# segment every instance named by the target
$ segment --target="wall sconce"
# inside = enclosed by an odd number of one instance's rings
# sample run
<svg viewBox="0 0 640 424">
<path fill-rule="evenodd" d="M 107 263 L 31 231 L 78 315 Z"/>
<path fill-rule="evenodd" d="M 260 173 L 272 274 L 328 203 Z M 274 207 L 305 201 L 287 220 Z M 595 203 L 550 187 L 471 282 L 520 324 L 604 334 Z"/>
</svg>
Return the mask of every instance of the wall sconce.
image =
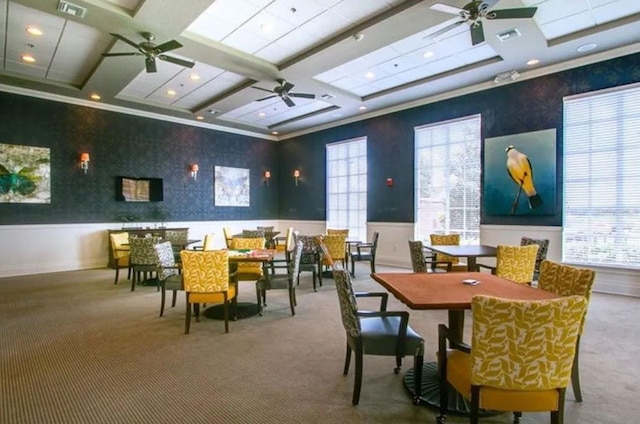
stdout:
<svg viewBox="0 0 640 424">
<path fill-rule="evenodd" d="M 264 177 L 265 181 L 264 181 L 266 186 L 269 186 L 269 182 L 271 177 L 271 175 L 270 171 L 265 171 L 264 173 Z"/>
<path fill-rule="evenodd" d="M 394 182 L 392 178 L 387 178 L 386 181 L 386 185 L 389 187 L 393 187 Z"/>
<path fill-rule="evenodd" d="M 88 170 L 89 166 L 90 157 L 89 153 L 81 153 L 80 160 L 80 167 L 83 171 L 85 175 L 86 174 Z"/>
<path fill-rule="evenodd" d="M 294 178 L 295 186 L 298 186 L 300 176 L 300 172 L 297 168 L 293 173 Z"/>
<path fill-rule="evenodd" d="M 190 177 L 194 179 L 194 181 L 197 180 L 197 176 L 199 169 L 199 165 L 197 164 L 194 164 L 190 165 Z"/>
</svg>

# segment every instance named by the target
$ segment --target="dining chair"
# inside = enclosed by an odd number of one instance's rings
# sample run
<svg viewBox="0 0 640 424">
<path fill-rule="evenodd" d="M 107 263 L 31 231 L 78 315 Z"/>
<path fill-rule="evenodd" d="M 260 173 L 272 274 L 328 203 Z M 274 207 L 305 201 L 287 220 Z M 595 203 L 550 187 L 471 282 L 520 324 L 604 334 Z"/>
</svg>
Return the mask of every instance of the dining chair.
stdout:
<svg viewBox="0 0 640 424">
<path fill-rule="evenodd" d="M 275 258 L 270 262 L 271 272 L 274 274 L 276 267 L 282 267 L 283 264 L 286 265 L 291 261 L 291 252 L 294 247 L 293 227 L 289 227 L 286 232 L 286 236 L 276 238 L 274 242 L 275 242 L 275 247 L 276 253 L 283 253 L 284 257 Z M 266 246 L 266 240 L 265 243 Z"/>
<path fill-rule="evenodd" d="M 345 268 L 349 268 L 348 267 L 346 256 L 346 238 L 347 236 L 343 233 L 336 233 L 323 236 L 322 241 L 326 246 L 331 258 L 335 262 L 341 262 Z M 325 255 L 322 259 L 322 263 L 325 267 L 329 267 L 330 264 Z"/>
<path fill-rule="evenodd" d="M 562 264 L 548 260 L 544 260 L 541 265 L 538 283 L 538 288 L 563 296 L 580 295 L 585 297 L 589 303 L 595 279 L 595 271 L 589 269 L 579 268 Z M 583 402 L 579 376 L 579 351 L 581 336 L 584 330 L 586 318 L 586 310 L 580 325 L 580 328 L 575 347 L 576 351 L 572 368 L 571 381 L 575 398 L 579 402 Z"/>
<path fill-rule="evenodd" d="M 472 341 L 470 346 L 455 340 L 448 328 L 442 323 L 438 328 L 439 341 L 438 358 L 441 385 L 440 390 L 440 412 L 436 422 L 443 423 L 446 417 L 449 393 L 447 383 L 471 403 L 469 423 L 478 424 L 479 409 L 514 412 L 514 424 L 519 424 L 522 412 L 550 411 L 550 423 L 563 424 L 565 394 L 570 378 L 577 337 L 587 302 L 583 296 L 573 296 L 534 301 L 506 299 L 476 294 L 472 299 Z"/>
<path fill-rule="evenodd" d="M 233 235 L 230 228 L 228 227 L 223 227 L 223 233 L 225 240 L 225 241 L 227 248 L 230 248 L 231 242 L 232 238 L 233 240 Z"/>
<path fill-rule="evenodd" d="M 408 240 L 413 273 L 433 273 L 452 272 L 452 263 L 448 261 L 440 261 L 436 260 L 436 256 L 432 255 L 427 258 L 425 255 L 424 247 L 422 241 L 414 241 Z M 446 268 L 442 268 L 442 266 L 446 266 Z"/>
<path fill-rule="evenodd" d="M 522 237 L 520 243 L 521 246 L 532 245 L 534 244 L 539 246 L 536 257 L 536 261 L 534 271 L 533 280 L 536 281 L 538 280 L 540 271 L 541 263 L 546 259 L 549 245 L 549 239 L 537 239 L 526 237 Z"/>
<path fill-rule="evenodd" d="M 265 230 L 260 229 L 254 230 L 248 230 L 246 229 L 242 231 L 242 237 L 247 238 L 261 238 L 259 237 L 265 238 Z"/>
<path fill-rule="evenodd" d="M 147 274 L 154 274 L 156 271 L 156 260 L 154 246 L 163 240 L 159 237 L 155 237 L 151 236 L 147 237 L 141 237 L 129 236 L 130 256 L 130 264 L 132 271 L 132 280 L 131 291 L 134 291 L 137 284 L 140 283 L 140 277 L 147 278 Z"/>
<path fill-rule="evenodd" d="M 295 306 L 297 306 L 296 293 L 295 291 L 298 284 L 300 261 L 302 249 L 302 241 L 295 242 L 290 263 L 273 267 L 277 268 L 282 268 L 286 269 L 286 273 L 282 274 L 274 274 L 266 273 L 256 282 L 256 292 L 258 304 L 260 308 L 259 314 L 263 316 L 263 307 L 266 306 L 266 292 L 270 290 L 283 289 L 288 291 L 289 302 L 292 317 L 295 315 Z"/>
<path fill-rule="evenodd" d="M 414 403 L 418 404 L 421 393 L 421 372 L 424 354 L 424 339 L 408 325 L 409 315 L 408 311 L 387 311 L 388 293 L 384 292 L 354 292 L 349 272 L 343 268 L 341 263 L 333 263 L 333 276 L 337 290 L 343 326 L 346 334 L 346 353 L 343 374 L 348 375 L 352 353 L 355 357 L 355 374 L 352 401 L 352 405 L 358 405 L 361 391 L 363 371 L 363 355 L 372 355 L 393 356 L 397 359 L 394 373 L 398 374 L 401 369 L 403 356 L 413 356 L 415 373 L 414 383 L 415 387 Z M 358 309 L 357 298 L 380 298 L 379 311 L 362 311 Z"/>
<path fill-rule="evenodd" d="M 188 229 L 178 229 L 174 230 L 168 229 L 164 233 L 164 240 L 168 241 L 171 243 L 175 258 L 176 262 L 180 262 L 180 251 L 187 247 L 188 241 Z"/>
<path fill-rule="evenodd" d="M 538 248 L 537 244 L 522 246 L 516 246 L 498 245 L 496 251 L 496 267 L 483 264 L 477 264 L 479 268 L 487 268 L 493 274 L 517 283 L 526 284 L 531 285 L 533 278 Z"/>
<path fill-rule="evenodd" d="M 234 318 L 237 310 L 237 288 L 234 282 L 230 282 L 228 256 L 228 250 L 203 251 L 181 250 L 183 283 L 186 294 L 186 305 L 185 334 L 189 334 L 191 318 L 191 306 L 193 305 L 196 321 L 199 322 L 199 308 L 200 304 L 218 303 L 223 304 L 225 328 L 225 333 L 229 333 L 229 314 L 228 307 L 231 303 Z"/>
<path fill-rule="evenodd" d="M 121 232 L 119 233 L 113 233 L 109 234 L 110 242 L 112 253 L 113 261 L 112 265 L 115 270 L 115 275 L 114 284 L 117 284 L 119 277 L 119 269 L 128 269 L 128 279 L 131 278 L 130 255 L 129 236 L 129 232 Z"/>
<path fill-rule="evenodd" d="M 322 265 L 319 245 L 316 236 L 302 235 L 297 231 L 293 232 L 294 241 L 296 244 L 299 240 L 303 246 L 301 254 L 299 273 L 308 271 L 312 273 L 312 283 L 314 292 L 317 292 L 316 279 L 317 277 L 320 288 L 323 284 L 322 277 Z M 299 285 L 300 279 L 299 278 L 298 283 Z"/>
<path fill-rule="evenodd" d="M 261 262 L 241 262 L 237 264 L 237 275 L 236 277 L 238 281 L 256 281 L 263 276 L 263 266 Z M 265 245 L 265 241 L 264 237 L 251 238 L 239 237 L 231 238 L 230 249 L 239 250 L 248 249 L 246 250 L 260 249 L 264 249 Z"/>
<path fill-rule="evenodd" d="M 351 273 L 352 277 L 355 277 L 355 261 L 367 261 L 370 263 L 371 273 L 375 273 L 375 261 L 377 248 L 379 237 L 379 232 L 375 231 L 373 234 L 372 241 L 368 243 L 360 243 L 356 244 L 350 252 L 348 252 L 351 259 Z"/>
<path fill-rule="evenodd" d="M 438 268 L 450 268 L 446 263 L 451 262 L 450 272 L 467 272 L 468 270 L 467 264 L 460 261 L 460 258 L 436 252 L 435 259 L 438 262 L 444 261 L 446 265 L 438 264 L 435 266 Z M 460 234 L 430 234 L 430 244 L 433 245 L 460 246 Z"/>
<path fill-rule="evenodd" d="M 177 291 L 184 290 L 183 286 L 182 277 L 180 273 L 180 266 L 175 260 L 174 251 L 171 242 L 165 241 L 154 246 L 156 265 L 156 273 L 161 292 L 160 317 L 162 317 L 164 312 L 166 295 L 166 290 L 172 291 L 172 297 L 171 308 L 175 307 L 177 295 Z"/>
</svg>

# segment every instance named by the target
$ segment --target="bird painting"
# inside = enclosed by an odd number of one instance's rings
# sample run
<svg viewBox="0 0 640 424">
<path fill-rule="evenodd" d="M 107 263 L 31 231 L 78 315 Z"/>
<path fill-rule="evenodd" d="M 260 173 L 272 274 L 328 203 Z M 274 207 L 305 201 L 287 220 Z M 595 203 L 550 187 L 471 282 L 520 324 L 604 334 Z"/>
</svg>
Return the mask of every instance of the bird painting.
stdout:
<svg viewBox="0 0 640 424">
<path fill-rule="evenodd" d="M 515 214 L 521 193 L 524 191 L 528 199 L 529 209 L 535 209 L 541 207 L 543 202 L 535 188 L 533 180 L 533 169 L 529 158 L 523 153 L 515 149 L 513 145 L 509 145 L 505 150 L 507 157 L 506 165 L 508 173 L 511 178 L 518 186 L 518 191 L 511 208 L 511 214 Z"/>
</svg>

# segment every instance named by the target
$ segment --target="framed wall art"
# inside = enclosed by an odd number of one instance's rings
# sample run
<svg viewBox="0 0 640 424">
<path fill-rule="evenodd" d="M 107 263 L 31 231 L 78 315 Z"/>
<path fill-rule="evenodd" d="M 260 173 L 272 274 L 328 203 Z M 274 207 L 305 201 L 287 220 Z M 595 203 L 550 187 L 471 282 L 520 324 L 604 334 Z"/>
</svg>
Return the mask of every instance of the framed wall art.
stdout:
<svg viewBox="0 0 640 424">
<path fill-rule="evenodd" d="M 214 178 L 215 206 L 229 206 L 250 207 L 250 169 L 219 166 L 215 166 Z"/>
<path fill-rule="evenodd" d="M 51 203 L 51 182 L 50 149 L 41 147 L 7 144 L 0 144 L 0 203 Z"/>
</svg>

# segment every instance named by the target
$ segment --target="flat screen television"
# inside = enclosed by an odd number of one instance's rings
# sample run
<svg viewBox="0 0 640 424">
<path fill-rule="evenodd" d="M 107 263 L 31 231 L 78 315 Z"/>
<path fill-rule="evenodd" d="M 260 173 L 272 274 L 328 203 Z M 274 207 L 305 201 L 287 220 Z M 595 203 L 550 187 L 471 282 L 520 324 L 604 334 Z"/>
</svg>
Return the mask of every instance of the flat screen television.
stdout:
<svg viewBox="0 0 640 424">
<path fill-rule="evenodd" d="M 163 180 L 160 178 L 143 178 L 118 176 L 116 179 L 116 200 L 128 202 L 150 202 L 163 201 Z"/>
</svg>

